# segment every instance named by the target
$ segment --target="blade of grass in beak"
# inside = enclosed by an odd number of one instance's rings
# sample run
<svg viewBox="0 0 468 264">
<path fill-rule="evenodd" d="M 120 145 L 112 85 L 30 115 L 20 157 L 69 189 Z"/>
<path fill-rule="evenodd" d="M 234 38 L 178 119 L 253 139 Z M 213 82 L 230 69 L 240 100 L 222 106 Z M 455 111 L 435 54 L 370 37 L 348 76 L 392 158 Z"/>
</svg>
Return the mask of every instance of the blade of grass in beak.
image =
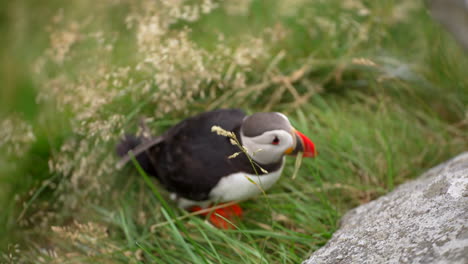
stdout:
<svg viewBox="0 0 468 264">
<path fill-rule="evenodd" d="M 293 181 L 296 177 L 302 162 L 303 156 L 303 152 L 299 152 L 296 157 L 295 165 L 294 170 L 292 177 L 292 179 Z"/>
</svg>

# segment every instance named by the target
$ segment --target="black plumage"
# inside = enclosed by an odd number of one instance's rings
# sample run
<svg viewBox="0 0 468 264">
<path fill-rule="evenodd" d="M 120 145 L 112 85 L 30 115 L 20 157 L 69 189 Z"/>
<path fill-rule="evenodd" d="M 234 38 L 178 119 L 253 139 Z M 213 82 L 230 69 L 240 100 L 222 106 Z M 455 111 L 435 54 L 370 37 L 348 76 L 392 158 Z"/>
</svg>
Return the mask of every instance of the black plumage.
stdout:
<svg viewBox="0 0 468 264">
<path fill-rule="evenodd" d="M 240 142 L 241 138 L 239 134 L 241 125 L 246 115 L 243 111 L 236 109 L 222 109 L 203 113 L 186 119 L 165 132 L 155 143 L 145 151 L 137 155 L 136 159 L 148 175 L 155 176 L 167 190 L 187 199 L 198 201 L 210 200 L 209 193 L 223 177 L 239 172 L 264 174 L 258 169 L 254 170 L 254 166 L 243 152 L 235 158 L 227 158 L 232 154 L 240 151 L 239 147 L 231 144 L 229 138 L 218 135 L 210 130 L 215 125 L 229 131 L 233 131 Z M 133 149 L 142 143 L 144 139 L 128 136 L 117 146 L 117 153 L 121 156 L 126 155 L 129 150 Z M 258 164 L 264 169 L 269 172 L 280 169 L 283 161 L 281 160 L 272 164 Z"/>
</svg>

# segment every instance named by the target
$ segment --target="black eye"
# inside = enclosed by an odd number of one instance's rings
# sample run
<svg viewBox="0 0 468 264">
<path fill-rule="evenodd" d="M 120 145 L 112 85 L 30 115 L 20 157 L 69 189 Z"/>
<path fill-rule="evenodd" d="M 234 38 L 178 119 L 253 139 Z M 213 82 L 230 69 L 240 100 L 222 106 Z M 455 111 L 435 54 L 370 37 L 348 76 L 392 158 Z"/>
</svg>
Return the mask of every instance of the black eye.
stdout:
<svg viewBox="0 0 468 264">
<path fill-rule="evenodd" d="M 275 136 L 275 137 L 272 142 L 273 145 L 278 145 L 280 141 L 278 138 L 278 137 Z"/>
</svg>

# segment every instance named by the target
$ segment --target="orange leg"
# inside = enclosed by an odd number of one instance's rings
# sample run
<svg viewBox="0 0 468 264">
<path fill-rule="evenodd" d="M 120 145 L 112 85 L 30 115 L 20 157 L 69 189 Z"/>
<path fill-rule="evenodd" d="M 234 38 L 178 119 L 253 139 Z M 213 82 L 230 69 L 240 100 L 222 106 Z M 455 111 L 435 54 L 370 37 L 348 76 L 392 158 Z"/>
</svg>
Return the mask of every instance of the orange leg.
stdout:
<svg viewBox="0 0 468 264">
<path fill-rule="evenodd" d="M 236 228 L 229 222 L 232 222 L 233 223 L 242 216 L 242 210 L 240 206 L 236 204 L 216 209 L 213 211 L 205 212 L 200 215 L 208 216 L 211 223 L 215 226 L 221 229 L 232 229 Z M 202 210 L 202 208 L 198 206 L 194 206 L 189 209 L 190 212 L 194 212 Z M 230 221 L 226 221 L 226 219 Z"/>
</svg>

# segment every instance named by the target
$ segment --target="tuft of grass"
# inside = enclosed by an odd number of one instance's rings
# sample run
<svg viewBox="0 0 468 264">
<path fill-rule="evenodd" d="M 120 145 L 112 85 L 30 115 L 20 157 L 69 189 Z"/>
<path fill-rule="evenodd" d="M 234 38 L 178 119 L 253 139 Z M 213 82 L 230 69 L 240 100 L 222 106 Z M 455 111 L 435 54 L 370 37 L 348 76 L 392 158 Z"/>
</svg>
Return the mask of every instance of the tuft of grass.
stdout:
<svg viewBox="0 0 468 264">
<path fill-rule="evenodd" d="M 305 1 L 301 0 L 183 1 L 121 0 L 63 2 L 48 0 L 38 5 L 30 1 L 18 0 L 6 4 L 0 12 L 0 31 L 7 41 L 0 43 L 0 124 L 0 253 L 0 261 L 8 263 L 143 263 L 299 263 L 330 239 L 344 213 L 351 208 L 374 199 L 437 164 L 467 149 L 467 127 L 468 81 L 465 77 L 468 57 L 428 16 L 422 1 L 411 2 L 403 1 L 372 2 L 360 0 Z M 281 111 L 289 116 L 294 126 L 313 140 L 319 153 L 316 159 L 303 159 L 301 168 L 297 172 L 293 159 L 288 159 L 281 181 L 264 194 L 242 203 L 246 214 L 236 230 L 219 230 L 209 225 L 203 218 L 178 209 L 153 179 L 133 168 L 115 169 L 114 145 L 124 132 L 142 133 L 138 124 L 144 122 L 154 134 L 159 134 L 188 115 L 221 107 L 240 107 L 251 113 L 259 111 Z"/>
</svg>

